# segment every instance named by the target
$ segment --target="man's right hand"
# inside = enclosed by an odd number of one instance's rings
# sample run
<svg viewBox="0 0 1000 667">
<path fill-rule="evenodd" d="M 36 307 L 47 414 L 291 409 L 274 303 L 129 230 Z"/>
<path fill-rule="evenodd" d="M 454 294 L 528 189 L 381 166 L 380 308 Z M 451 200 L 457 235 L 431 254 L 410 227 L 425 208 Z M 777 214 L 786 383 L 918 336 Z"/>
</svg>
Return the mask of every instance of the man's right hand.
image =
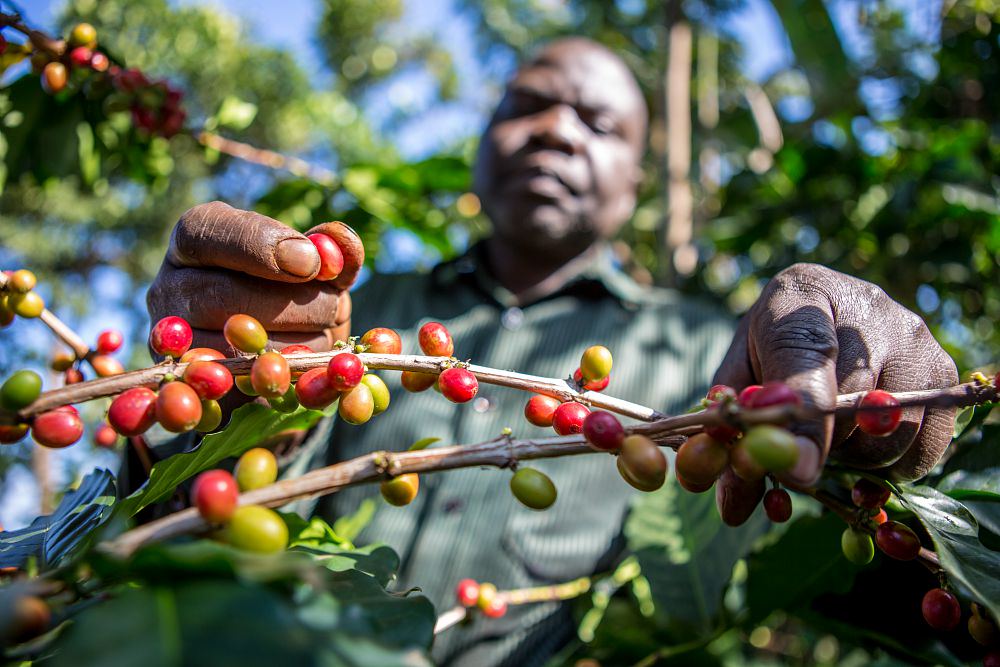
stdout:
<svg viewBox="0 0 1000 667">
<path fill-rule="evenodd" d="M 185 318 L 194 329 L 194 345 L 231 352 L 221 333 L 227 317 L 241 312 L 260 319 L 276 349 L 294 343 L 308 344 L 314 351 L 326 351 L 338 340 L 346 340 L 349 333 L 351 301 L 347 291 L 354 282 L 365 258 L 361 240 L 351 228 L 340 222 L 323 223 L 306 233 L 322 232 L 332 237 L 344 252 L 344 270 L 332 281 L 313 280 L 321 265 L 318 253 L 309 239 L 280 222 L 254 212 L 239 210 L 217 201 L 197 206 L 183 214 L 172 232 L 167 254 L 146 298 L 152 323 L 170 314 Z"/>
</svg>

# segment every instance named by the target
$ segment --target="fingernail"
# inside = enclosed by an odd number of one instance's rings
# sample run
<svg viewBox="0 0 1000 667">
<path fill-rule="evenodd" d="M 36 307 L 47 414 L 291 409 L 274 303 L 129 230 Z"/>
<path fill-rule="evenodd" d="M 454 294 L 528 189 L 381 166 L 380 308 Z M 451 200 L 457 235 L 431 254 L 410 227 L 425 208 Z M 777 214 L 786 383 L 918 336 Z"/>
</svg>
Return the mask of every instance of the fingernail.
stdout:
<svg viewBox="0 0 1000 667">
<path fill-rule="evenodd" d="M 816 482 L 821 471 L 820 460 L 820 450 L 814 441 L 800 435 L 796 440 L 799 451 L 799 455 L 796 463 L 791 470 L 785 472 L 783 476 L 788 478 L 788 480 L 799 485 L 810 486 Z"/>
<path fill-rule="evenodd" d="M 348 224 L 341 221 L 336 221 L 352 233 L 358 238 L 361 239 L 360 234 L 349 225 Z"/>
<path fill-rule="evenodd" d="M 285 272 L 298 277 L 308 277 L 313 275 L 318 271 L 320 259 L 315 246 L 307 239 L 290 238 L 282 241 L 277 246 L 275 252 L 275 259 L 279 268 Z"/>
</svg>

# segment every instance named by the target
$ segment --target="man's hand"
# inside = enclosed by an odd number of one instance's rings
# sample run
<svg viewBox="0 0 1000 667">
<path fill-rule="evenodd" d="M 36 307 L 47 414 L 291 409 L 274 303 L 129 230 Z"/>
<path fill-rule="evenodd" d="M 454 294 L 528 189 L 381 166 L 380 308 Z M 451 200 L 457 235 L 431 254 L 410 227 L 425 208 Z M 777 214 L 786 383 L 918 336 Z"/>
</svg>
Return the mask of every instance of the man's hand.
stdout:
<svg viewBox="0 0 1000 667">
<path fill-rule="evenodd" d="M 783 381 L 801 394 L 805 405 L 828 409 L 834 407 L 836 395 L 878 389 L 894 392 L 947 387 L 958 383 L 956 365 L 932 337 L 922 319 L 889 298 L 880 287 L 818 265 L 796 264 L 776 275 L 742 321 L 714 381 L 739 388 L 770 381 Z M 827 456 L 857 468 L 878 469 L 895 479 L 910 480 L 925 475 L 938 461 L 951 440 L 955 409 L 905 407 L 901 424 L 893 434 L 885 437 L 871 437 L 856 429 L 852 418 L 836 419 L 832 417 L 796 425 L 800 447 L 799 463 L 783 477 L 794 483 L 810 485 L 818 478 Z M 727 470 L 717 485 L 717 501 L 724 520 L 735 526 L 747 519 L 764 492 L 764 483 L 749 484 Z"/>
<path fill-rule="evenodd" d="M 341 248 L 345 260 L 343 272 L 333 281 L 313 281 L 320 267 L 319 256 L 312 243 L 303 235 L 277 221 L 257 213 L 235 209 L 220 201 L 194 207 L 183 214 L 172 232 L 166 257 L 147 295 L 147 301 L 152 323 L 167 315 L 177 315 L 187 320 L 194 330 L 194 345 L 229 351 L 221 332 L 227 317 L 237 313 L 249 314 L 263 323 L 276 347 L 297 343 L 309 345 L 316 351 L 329 350 L 335 341 L 348 336 L 351 302 L 347 290 L 354 282 L 365 258 L 361 239 L 350 227 L 338 222 L 324 223 L 307 233 L 322 232 L 332 237 Z"/>
</svg>

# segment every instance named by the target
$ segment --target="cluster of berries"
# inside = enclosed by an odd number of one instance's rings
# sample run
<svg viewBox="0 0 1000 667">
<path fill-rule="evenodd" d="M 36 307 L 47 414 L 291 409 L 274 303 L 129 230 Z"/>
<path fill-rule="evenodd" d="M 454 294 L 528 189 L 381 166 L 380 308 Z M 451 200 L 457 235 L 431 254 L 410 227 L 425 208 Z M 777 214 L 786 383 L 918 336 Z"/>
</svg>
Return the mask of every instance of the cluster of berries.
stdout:
<svg viewBox="0 0 1000 667">
<path fill-rule="evenodd" d="M 506 615 L 508 604 L 503 595 L 499 592 L 494 584 L 488 582 L 480 583 L 472 579 L 467 578 L 460 581 L 456 587 L 456 597 L 460 605 L 471 611 L 478 608 L 485 616 L 491 618 L 499 618 Z"/>
</svg>

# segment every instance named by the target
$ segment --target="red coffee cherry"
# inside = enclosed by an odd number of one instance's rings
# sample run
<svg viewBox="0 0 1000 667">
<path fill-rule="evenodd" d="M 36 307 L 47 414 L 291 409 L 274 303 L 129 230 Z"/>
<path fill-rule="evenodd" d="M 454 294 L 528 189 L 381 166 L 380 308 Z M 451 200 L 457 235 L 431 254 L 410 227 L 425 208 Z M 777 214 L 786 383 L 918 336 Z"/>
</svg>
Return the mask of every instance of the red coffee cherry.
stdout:
<svg viewBox="0 0 1000 667">
<path fill-rule="evenodd" d="M 78 368 L 70 368 L 65 371 L 64 378 L 64 385 L 70 385 L 85 381 L 83 374 Z"/>
<path fill-rule="evenodd" d="M 750 385 L 739 392 L 737 400 L 738 404 L 742 407 L 749 407 L 750 403 L 754 394 L 756 394 L 762 387 L 762 385 Z"/>
<path fill-rule="evenodd" d="M 21 441 L 27 435 L 29 428 L 27 424 L 15 424 L 11 425 L 0 425 L 0 444 L 13 444 Z"/>
<path fill-rule="evenodd" d="M 225 366 L 213 361 L 193 361 L 187 367 L 183 375 L 183 379 L 198 395 L 203 400 L 219 400 L 228 393 L 232 387 L 234 382 L 232 374 Z"/>
<path fill-rule="evenodd" d="M 476 606 L 479 594 L 479 583 L 472 579 L 467 578 L 460 581 L 456 587 L 456 597 L 460 605 L 464 607 L 469 608 Z"/>
<path fill-rule="evenodd" d="M 72 65 L 77 68 L 88 68 L 94 52 L 89 48 L 84 46 L 80 46 L 72 49 L 69 54 L 69 59 Z"/>
<path fill-rule="evenodd" d="M 291 374 L 287 360 L 279 352 L 267 352 L 262 354 L 255 360 L 251 369 L 250 377 L 253 388 L 260 396 L 270 399 L 282 397 L 289 389 L 291 384 Z"/>
<path fill-rule="evenodd" d="M 210 348 L 200 347 L 190 349 L 182 355 L 179 360 L 180 363 L 189 363 L 197 361 L 214 361 L 226 358 L 224 354 L 217 350 Z"/>
<path fill-rule="evenodd" d="M 110 425 L 118 434 L 128 437 L 140 435 L 149 429 L 156 421 L 156 405 L 157 395 L 151 390 L 144 387 L 130 388 L 118 395 L 112 402 L 108 412 L 107 418 Z"/>
<path fill-rule="evenodd" d="M 370 420 L 374 413 L 374 398 L 369 387 L 364 384 L 358 384 L 357 386 L 344 392 L 339 399 L 338 413 L 343 420 L 354 425 L 360 425 Z"/>
<path fill-rule="evenodd" d="M 873 510 L 881 507 L 887 502 L 891 494 L 890 489 L 882 485 L 864 478 L 860 478 L 853 486 L 851 495 L 853 504 L 861 508 Z"/>
<path fill-rule="evenodd" d="M 437 384 L 437 375 L 412 371 L 402 371 L 401 376 L 401 382 L 403 387 L 408 391 L 415 393 L 424 391 Z"/>
<path fill-rule="evenodd" d="M 552 426 L 554 413 L 560 404 L 559 400 L 549 396 L 539 395 L 533 395 L 525 405 L 524 414 L 528 422 L 539 427 L 548 427 Z"/>
<path fill-rule="evenodd" d="M 464 368 L 448 368 L 439 375 L 438 386 L 443 396 L 454 403 L 464 403 L 470 401 L 478 392 L 479 387 L 477 378 L 468 370 Z"/>
<path fill-rule="evenodd" d="M 765 384 L 759 389 L 752 392 L 747 399 L 748 402 L 746 406 L 751 409 L 756 409 L 778 405 L 783 405 L 787 404 L 796 405 L 800 405 L 802 401 L 801 396 L 787 385 L 781 382 L 770 382 Z"/>
<path fill-rule="evenodd" d="M 96 346 L 96 350 L 99 355 L 105 355 L 113 353 L 120 349 L 123 343 L 123 336 L 120 331 L 113 329 L 109 329 L 101 332 L 98 336 Z"/>
<path fill-rule="evenodd" d="M 110 60 L 104 53 L 98 52 L 94 52 L 89 63 L 89 67 L 96 72 L 104 72 L 108 70 L 110 66 Z"/>
<path fill-rule="evenodd" d="M 34 440 L 40 445 L 52 448 L 61 448 L 69 446 L 80 440 L 84 431 L 84 425 L 77 412 L 69 405 L 37 415 L 32 422 L 31 431 Z"/>
<path fill-rule="evenodd" d="M 160 388 L 156 401 L 156 418 L 163 428 L 170 432 L 179 433 L 192 430 L 200 423 L 202 416 L 201 402 L 196 392 L 184 382 L 168 382 Z"/>
<path fill-rule="evenodd" d="M 327 371 L 330 384 L 339 391 L 345 392 L 359 385 L 364 375 L 364 364 L 355 354 L 348 352 L 338 354 L 331 359 L 327 367 Z"/>
<path fill-rule="evenodd" d="M 290 355 L 294 355 L 308 353 L 314 353 L 314 350 L 308 346 L 303 344 L 294 344 L 286 346 L 280 350 L 280 353 L 288 359 Z M 303 375 L 304 371 L 292 371 L 291 376 L 293 381 L 296 380 Z"/>
<path fill-rule="evenodd" d="M 103 423 L 98 426 L 93 436 L 93 441 L 95 446 L 103 448 L 113 448 L 116 444 L 118 440 L 118 435 L 110 425 Z"/>
<path fill-rule="evenodd" d="M 714 403 L 727 400 L 736 400 L 738 396 L 734 388 L 724 384 L 717 384 L 712 386 L 706 394 L 706 398 L 709 402 Z"/>
<path fill-rule="evenodd" d="M 587 415 L 583 423 L 582 432 L 589 445 L 600 451 L 614 451 L 620 449 L 625 439 L 625 431 L 619 420 L 609 412 L 601 411 L 595 411 Z"/>
<path fill-rule="evenodd" d="M 567 402 L 559 405 L 556 409 L 553 415 L 553 427 L 556 433 L 560 435 L 569 435 L 582 433 L 583 427 L 583 423 L 590 411 L 587 407 L 579 403 L 573 402 Z"/>
<path fill-rule="evenodd" d="M 320 410 L 325 408 L 337 400 L 340 394 L 329 382 L 329 376 L 325 367 L 311 369 L 302 374 L 295 386 L 296 397 L 301 405 L 309 409 Z"/>
<path fill-rule="evenodd" d="M 210 523 L 226 523 L 233 515 L 237 507 L 239 492 L 237 482 L 230 473 L 224 470 L 216 469 L 201 473 L 196 479 L 192 488 L 192 501 L 201 516 Z"/>
<path fill-rule="evenodd" d="M 315 245 L 320 257 L 320 270 L 314 279 L 322 281 L 332 280 L 339 276 L 344 267 L 344 259 L 342 250 L 331 236 L 321 233 L 314 233 L 306 236 Z"/>
<path fill-rule="evenodd" d="M 489 618 L 501 618 L 506 614 L 508 606 L 508 602 L 496 596 L 492 601 L 482 608 L 482 613 Z"/>
<path fill-rule="evenodd" d="M 415 498 L 419 490 L 419 476 L 414 473 L 406 473 L 398 476 L 390 480 L 383 481 L 380 485 L 380 492 L 384 499 L 391 505 L 399 507 L 410 504 Z"/>
<path fill-rule="evenodd" d="M 882 524 L 886 522 L 888 518 L 887 514 L 884 508 L 880 508 L 877 513 L 876 513 L 871 517 L 871 521 L 877 526 Z"/>
<path fill-rule="evenodd" d="M 63 90 L 67 84 L 68 74 L 66 66 L 59 62 L 50 62 L 43 67 L 41 79 L 43 90 L 50 94 L 55 94 Z"/>
<path fill-rule="evenodd" d="M 428 322 L 421 327 L 418 333 L 418 339 L 421 350 L 428 356 L 438 356 L 451 357 L 454 353 L 454 344 L 451 335 L 448 330 L 443 324 L 436 322 Z"/>
<path fill-rule="evenodd" d="M 875 540 L 879 547 L 886 555 L 898 560 L 912 560 L 918 556 L 921 546 L 919 538 L 908 526 L 896 521 L 888 521 L 876 527 Z"/>
<path fill-rule="evenodd" d="M 735 390 L 727 385 L 718 384 L 712 386 L 706 395 L 707 410 L 720 411 L 725 404 L 736 401 L 737 396 Z M 727 443 L 739 436 L 740 430 L 732 425 L 723 423 L 711 426 L 706 426 L 704 430 L 709 436 L 720 442 Z"/>
<path fill-rule="evenodd" d="M 958 600 L 955 595 L 941 588 L 936 588 L 928 591 L 922 601 L 921 608 L 924 619 L 931 627 L 937 630 L 947 631 L 955 628 L 961 620 L 961 608 Z"/>
<path fill-rule="evenodd" d="M 678 448 L 675 464 L 677 473 L 693 485 L 699 487 L 713 484 L 722 473 L 728 463 L 729 457 L 728 451 L 725 446 L 702 432 L 691 437 Z"/>
<path fill-rule="evenodd" d="M 902 419 L 902 409 L 897 399 L 890 393 L 880 390 L 872 390 L 865 394 L 859 403 L 859 408 L 886 408 L 879 410 L 860 410 L 855 413 L 855 422 L 862 431 L 872 436 L 883 436 L 888 435 L 895 431 Z"/>
<path fill-rule="evenodd" d="M 181 357 L 191 346 L 193 335 L 190 325 L 182 318 L 175 316 L 168 316 L 158 321 L 151 330 L 149 338 L 149 344 L 155 354 L 177 358 Z"/>
<path fill-rule="evenodd" d="M 587 382 L 584 381 L 580 368 L 578 368 L 574 371 L 573 378 L 575 383 L 580 386 L 583 390 L 600 392 L 607 388 L 610 382 L 611 376 L 609 375 L 600 380 Z"/>
<path fill-rule="evenodd" d="M 124 373 L 124 368 L 121 362 L 113 357 L 105 355 L 96 355 L 90 358 L 90 363 L 99 377 L 108 377 Z"/>
<path fill-rule="evenodd" d="M 224 325 L 223 334 L 226 340 L 233 348 L 249 354 L 256 354 L 264 351 L 266 347 L 268 338 L 266 330 L 258 320 L 246 314 L 237 314 L 229 317 Z"/>
<path fill-rule="evenodd" d="M 783 489 L 771 489 L 764 494 L 763 503 L 765 512 L 769 519 L 775 523 L 784 523 L 790 518 L 792 511 L 791 496 Z"/>
<path fill-rule="evenodd" d="M 402 343 L 399 334 L 392 329 L 380 327 L 369 330 L 361 337 L 360 341 L 362 345 L 366 346 L 368 352 L 379 354 L 400 354 L 402 351 Z"/>
</svg>

